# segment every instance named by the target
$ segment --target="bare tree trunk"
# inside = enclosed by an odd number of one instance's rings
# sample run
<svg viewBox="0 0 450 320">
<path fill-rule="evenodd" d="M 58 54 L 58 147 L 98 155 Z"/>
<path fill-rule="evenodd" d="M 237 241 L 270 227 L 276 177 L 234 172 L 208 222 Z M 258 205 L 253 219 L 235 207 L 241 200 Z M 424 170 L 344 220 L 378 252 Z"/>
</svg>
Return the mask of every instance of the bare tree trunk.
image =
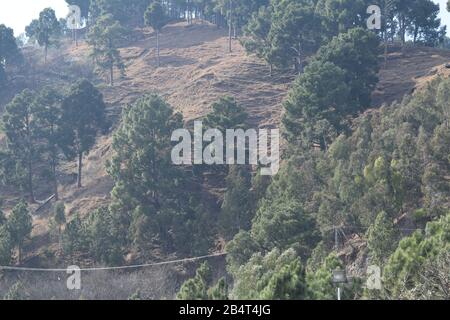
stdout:
<svg viewBox="0 0 450 320">
<path fill-rule="evenodd" d="M 384 50 L 384 65 L 385 69 L 387 68 L 388 58 L 388 41 L 389 40 L 385 39 Z"/>
<path fill-rule="evenodd" d="M 58 201 L 59 199 L 58 189 L 58 185 L 56 169 L 56 162 L 54 158 L 52 160 L 52 170 L 53 178 L 54 188 L 55 200 Z"/>
<path fill-rule="evenodd" d="M 302 74 L 303 72 L 303 63 L 302 50 L 302 46 L 300 42 L 298 45 L 298 58 L 297 56 L 298 70 L 299 74 Z"/>
<path fill-rule="evenodd" d="M 232 29 L 233 31 L 232 15 L 233 5 L 232 0 L 230 0 L 229 3 L 229 22 L 228 20 L 229 28 L 229 53 L 232 53 Z"/>
<path fill-rule="evenodd" d="M 44 49 L 44 63 L 47 64 L 48 47 L 48 46 L 49 45 L 45 44 Z"/>
<path fill-rule="evenodd" d="M 111 87 L 114 86 L 114 67 L 113 63 L 111 63 L 110 68 L 110 85 Z"/>
<path fill-rule="evenodd" d="M 83 154 L 84 153 L 80 152 L 78 154 L 78 172 L 77 183 L 77 187 L 80 188 L 82 187 L 82 158 Z"/>
<path fill-rule="evenodd" d="M 18 245 L 18 264 L 21 265 L 22 259 L 22 250 L 21 245 Z"/>
<path fill-rule="evenodd" d="M 160 41 L 159 36 L 160 38 L 159 33 L 160 33 L 158 29 L 156 32 L 157 51 L 157 66 L 160 67 L 160 44 L 159 39 Z"/>
<path fill-rule="evenodd" d="M 62 225 L 58 224 L 58 242 L 60 251 L 62 251 L 62 231 L 61 226 Z"/>
<path fill-rule="evenodd" d="M 28 181 L 30 196 L 30 200 L 33 204 L 35 201 L 34 191 L 33 184 L 33 170 L 32 161 L 31 158 L 28 162 Z"/>
</svg>

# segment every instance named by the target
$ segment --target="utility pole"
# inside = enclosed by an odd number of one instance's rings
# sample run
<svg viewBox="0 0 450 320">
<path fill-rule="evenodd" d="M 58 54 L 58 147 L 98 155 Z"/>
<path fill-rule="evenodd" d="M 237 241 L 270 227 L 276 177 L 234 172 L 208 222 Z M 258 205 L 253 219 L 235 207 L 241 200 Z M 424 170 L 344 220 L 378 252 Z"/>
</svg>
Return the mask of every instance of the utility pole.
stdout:
<svg viewBox="0 0 450 320">
<path fill-rule="evenodd" d="M 341 286 L 348 282 L 348 279 L 345 270 L 341 270 L 337 269 L 339 270 L 333 270 L 332 278 L 332 282 L 336 285 L 337 289 L 337 300 L 341 300 L 342 291 Z"/>
</svg>

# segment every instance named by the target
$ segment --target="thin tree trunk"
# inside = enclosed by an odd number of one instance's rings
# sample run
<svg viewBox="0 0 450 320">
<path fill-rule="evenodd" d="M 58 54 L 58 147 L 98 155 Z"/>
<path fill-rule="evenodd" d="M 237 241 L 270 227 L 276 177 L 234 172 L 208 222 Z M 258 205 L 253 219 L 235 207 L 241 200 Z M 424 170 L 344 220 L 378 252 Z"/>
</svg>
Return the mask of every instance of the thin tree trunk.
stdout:
<svg viewBox="0 0 450 320">
<path fill-rule="evenodd" d="M 44 63 L 47 64 L 47 58 L 48 50 L 48 46 L 49 45 L 45 44 L 44 49 Z"/>
<path fill-rule="evenodd" d="M 229 22 L 228 20 L 229 28 L 229 53 L 232 53 L 232 32 L 233 28 L 232 19 L 232 15 L 233 5 L 232 0 L 230 0 L 229 3 Z"/>
<path fill-rule="evenodd" d="M 111 87 L 114 86 L 114 66 L 111 62 L 110 69 L 110 85 Z"/>
<path fill-rule="evenodd" d="M 78 171 L 77 184 L 78 188 L 81 188 L 82 186 L 82 154 L 83 156 L 82 152 L 79 152 L 78 155 Z"/>
<path fill-rule="evenodd" d="M 32 161 L 31 158 L 28 162 L 28 182 L 29 186 L 30 198 L 31 202 L 35 203 L 35 199 L 33 185 L 33 172 Z"/>
<path fill-rule="evenodd" d="M 18 261 L 19 265 L 21 265 L 22 259 L 22 252 L 21 245 L 18 245 Z"/>
<path fill-rule="evenodd" d="M 386 28 L 385 32 L 384 47 L 384 66 L 385 70 L 387 68 L 388 58 L 388 33 Z"/>
<path fill-rule="evenodd" d="M 52 160 L 52 170 L 53 176 L 54 188 L 55 200 L 57 201 L 59 200 L 58 187 L 57 177 L 56 168 L 56 162 L 54 157 Z"/>
<path fill-rule="evenodd" d="M 303 65 L 302 48 L 301 43 L 299 43 L 298 46 L 298 70 L 299 74 L 302 74 L 303 72 Z"/>
<path fill-rule="evenodd" d="M 156 32 L 157 49 L 157 66 L 160 67 L 160 48 L 159 37 L 159 33 L 160 33 L 158 29 Z"/>
<path fill-rule="evenodd" d="M 62 250 L 62 234 L 61 225 L 58 225 L 58 236 L 59 248 L 61 252 Z"/>
</svg>

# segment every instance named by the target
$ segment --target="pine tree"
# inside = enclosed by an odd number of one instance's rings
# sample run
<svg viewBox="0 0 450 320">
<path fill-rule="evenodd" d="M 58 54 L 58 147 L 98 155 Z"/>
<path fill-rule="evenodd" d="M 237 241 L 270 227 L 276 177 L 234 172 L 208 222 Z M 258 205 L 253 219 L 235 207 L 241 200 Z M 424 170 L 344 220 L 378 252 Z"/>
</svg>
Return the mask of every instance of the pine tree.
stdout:
<svg viewBox="0 0 450 320">
<path fill-rule="evenodd" d="M 58 202 L 55 206 L 54 211 L 54 215 L 53 219 L 57 226 L 58 230 L 58 239 L 60 247 L 62 248 L 62 228 L 66 223 L 65 205 L 61 202 Z"/>
<path fill-rule="evenodd" d="M 168 20 L 165 14 L 164 9 L 159 2 L 153 2 L 147 9 L 145 12 L 145 24 L 152 27 L 156 33 L 157 58 L 157 65 L 159 68 L 161 64 L 160 61 L 160 34 L 163 27 L 167 24 Z"/>
<path fill-rule="evenodd" d="M 314 62 L 307 67 L 304 73 L 297 79 L 284 104 L 286 112 L 282 120 L 284 127 L 286 136 L 289 142 L 295 145 L 302 145 L 309 149 L 314 144 L 320 145 L 322 150 L 326 150 L 329 145 L 337 134 L 348 131 L 349 126 L 346 122 L 346 118 L 352 111 L 354 102 L 350 99 L 350 89 L 345 80 L 345 71 L 330 62 Z"/>
<path fill-rule="evenodd" d="M 7 138 L 8 148 L 14 156 L 15 160 L 27 170 L 27 189 L 29 192 L 31 201 L 35 201 L 33 183 L 34 169 L 33 164 L 39 159 L 38 140 L 39 136 L 38 131 L 38 127 L 36 123 L 36 113 L 35 94 L 29 90 L 26 89 L 12 100 L 5 108 L 6 111 L 3 116 L 3 126 Z"/>
<path fill-rule="evenodd" d="M 360 28 L 355 28 L 332 39 L 330 43 L 320 48 L 314 60 L 320 63 L 330 62 L 345 71 L 345 82 L 350 88 L 350 101 L 354 101 L 353 105 L 355 109 L 351 110 L 353 115 L 370 106 L 371 99 L 371 95 L 378 81 L 379 62 L 378 58 L 379 46 L 379 39 L 375 34 L 367 30 Z"/>
<path fill-rule="evenodd" d="M 315 52 L 321 46 L 321 21 L 315 12 L 314 1 L 304 0 L 300 1 L 294 0 L 283 0 L 274 6 L 273 21 L 269 36 L 276 52 L 278 56 L 277 61 L 281 62 L 282 66 L 287 67 L 294 64 L 295 68 L 299 73 L 303 73 L 304 62 L 308 54 Z M 297 31 L 302 29 L 302 33 Z"/>
<path fill-rule="evenodd" d="M 88 233 L 86 229 L 86 225 L 80 218 L 77 213 L 72 220 L 67 223 L 64 232 L 62 236 L 62 246 L 64 254 L 68 255 L 72 257 L 76 254 L 86 252 L 89 248 L 89 242 Z"/>
<path fill-rule="evenodd" d="M 393 222 L 391 220 L 385 212 L 378 213 L 378 215 L 373 225 L 369 228 L 367 232 L 368 241 L 368 246 L 372 260 L 376 264 L 383 265 L 386 258 L 390 256 L 395 247 L 396 243 L 396 231 L 394 228 Z"/>
<path fill-rule="evenodd" d="M 5 73 L 8 66 L 16 63 L 21 61 L 22 55 L 20 50 L 17 45 L 15 37 L 12 29 L 7 27 L 3 24 L 0 24 L 0 69 L 4 71 L 1 71 Z"/>
<path fill-rule="evenodd" d="M 97 261 L 101 261 L 110 265 L 120 264 L 123 259 L 123 255 L 117 221 L 113 220 L 116 218 L 111 213 L 108 208 L 100 208 L 91 213 L 86 223 L 86 230 L 90 239 L 89 248 L 92 257 L 94 257 Z"/>
<path fill-rule="evenodd" d="M 254 299 L 291 300 L 300 300 L 306 297 L 305 275 L 303 267 L 299 258 L 292 248 L 283 252 L 278 249 L 274 249 L 265 255 L 260 253 L 254 254 L 248 262 L 232 273 L 234 286 L 230 296 L 234 299 Z"/>
<path fill-rule="evenodd" d="M 440 9 L 438 4 L 435 3 L 431 0 L 415 0 L 409 3 L 410 11 L 409 9 L 407 18 L 411 22 L 407 27 L 407 31 L 412 37 L 414 43 L 421 42 L 430 45 L 435 45 L 442 41 L 442 37 L 445 36 L 445 29 L 440 29 L 441 21 L 438 17 Z"/>
<path fill-rule="evenodd" d="M 322 17 L 325 30 L 324 34 L 330 39 L 338 34 L 347 32 L 350 29 L 357 27 L 366 27 L 367 11 L 368 6 L 372 4 L 377 4 L 377 2 L 372 2 L 365 0 L 317 0 L 316 13 Z"/>
<path fill-rule="evenodd" d="M 10 287 L 6 294 L 3 296 L 3 300 L 17 301 L 22 300 L 27 300 L 28 296 L 25 291 L 25 287 L 21 281 L 18 281 Z"/>
<path fill-rule="evenodd" d="M 106 108 L 102 95 L 88 80 L 79 80 L 71 89 L 69 93 L 64 99 L 62 103 L 62 111 L 60 137 L 60 147 L 68 158 L 72 158 L 76 157 L 78 161 L 78 175 L 77 184 L 80 189 L 82 186 L 82 162 L 83 154 L 87 152 L 94 146 L 97 134 L 102 131 L 106 131 L 109 125 L 105 117 Z"/>
<path fill-rule="evenodd" d="M 308 215 L 300 204 L 294 200 L 282 199 L 273 202 L 269 200 L 263 201 L 260 206 L 253 221 L 251 233 L 256 242 L 262 247 L 268 250 L 275 248 L 286 250 L 294 247 L 301 256 L 308 256 L 311 250 L 310 248 L 314 248 L 317 243 L 320 239 L 315 226 L 315 222 L 314 218 Z"/>
<path fill-rule="evenodd" d="M 40 12 L 38 21 L 36 23 L 34 20 L 27 30 L 27 36 L 35 38 L 40 46 L 44 48 L 44 55 L 45 63 L 47 63 L 47 58 L 48 50 L 49 46 L 55 43 L 56 39 L 60 33 L 60 26 L 58 21 L 54 10 L 50 8 L 47 8 Z"/>
<path fill-rule="evenodd" d="M 24 241 L 30 236 L 33 227 L 32 224 L 32 218 L 29 212 L 27 204 L 23 201 L 14 207 L 10 216 L 8 220 L 8 229 L 11 236 L 12 243 L 18 250 L 18 263 L 21 264 L 22 258 L 22 249 Z"/>
<path fill-rule="evenodd" d="M 3 211 L 2 210 L 2 200 L 0 200 L 0 226 L 4 225 L 7 221 L 6 217 Z"/>
<path fill-rule="evenodd" d="M 219 129 L 224 135 L 227 129 L 245 129 L 247 126 L 246 122 L 248 118 L 248 115 L 245 111 L 243 107 L 238 104 L 234 98 L 229 96 L 225 96 L 214 102 L 212 106 L 212 110 L 206 117 L 203 124 L 209 128 Z"/>
<path fill-rule="evenodd" d="M 172 142 L 171 137 L 173 131 L 183 127 L 182 115 L 174 113 L 172 108 L 157 95 L 149 95 L 142 98 L 124 110 L 121 125 L 114 135 L 113 144 L 114 155 L 108 166 L 108 171 L 114 180 L 115 186 L 112 192 L 113 202 L 111 209 L 112 213 L 120 217 L 121 225 L 126 230 L 130 230 L 130 238 L 138 248 L 144 249 L 152 244 L 157 239 L 165 248 L 170 249 L 174 244 L 174 237 L 181 236 L 181 226 L 186 225 L 193 213 L 189 214 L 188 198 L 185 190 L 192 190 L 192 186 L 186 187 L 186 173 L 178 167 L 173 165 L 171 159 Z M 172 234 L 172 229 L 176 226 L 180 227 L 177 233 Z"/>
<path fill-rule="evenodd" d="M 225 194 L 223 203 L 221 209 L 220 225 L 227 239 L 231 238 L 241 230 L 249 230 L 251 226 L 251 221 L 253 217 L 252 197 L 250 189 L 251 189 L 251 177 L 248 168 L 237 166 L 232 166 L 226 179 L 227 190 Z"/>
<path fill-rule="evenodd" d="M 244 29 L 244 37 L 241 41 L 247 52 L 256 54 L 257 57 L 266 61 L 270 67 L 270 76 L 273 72 L 273 65 L 277 62 L 272 45 L 271 39 L 269 37 L 271 31 L 273 8 L 271 7 L 261 7 L 258 12 L 254 13 L 252 17 Z"/>
<path fill-rule="evenodd" d="M 211 271 L 209 266 L 207 262 L 205 262 L 197 269 L 195 277 L 186 281 L 182 286 L 179 291 L 177 295 L 177 300 L 208 300 L 208 285 L 211 280 Z"/>
<path fill-rule="evenodd" d="M 60 134 L 61 129 L 60 125 L 61 117 L 61 105 L 63 97 L 54 89 L 46 87 L 40 92 L 36 99 L 35 105 L 36 121 L 38 129 L 38 138 L 42 141 L 43 145 L 40 152 L 51 167 L 51 176 L 53 184 L 53 191 L 55 195 L 55 200 L 59 199 L 58 189 L 57 168 L 59 161 L 59 154 L 60 150 L 59 145 Z"/>
<path fill-rule="evenodd" d="M 231 241 L 227 243 L 226 247 L 227 255 L 227 270 L 231 273 L 236 273 L 240 267 L 244 264 L 249 261 L 253 254 L 257 253 L 261 248 L 257 242 L 253 238 L 250 232 L 244 231 L 240 231 Z"/>
<path fill-rule="evenodd" d="M 6 224 L 4 224 L 0 223 L 0 261 L 1 265 L 7 265 L 11 262 L 12 250 L 12 242 L 10 233 Z"/>
<path fill-rule="evenodd" d="M 122 60 L 119 50 L 118 50 L 120 41 L 125 37 L 125 30 L 118 21 L 114 20 L 113 15 L 107 14 L 98 18 L 95 24 L 90 29 L 88 36 L 88 44 L 92 46 L 92 50 L 91 55 L 100 71 L 109 73 L 109 83 L 112 87 L 114 84 L 114 68 L 117 68 L 121 73 L 123 75 L 125 71 L 125 66 Z"/>
<path fill-rule="evenodd" d="M 215 286 L 211 287 L 208 291 L 208 296 L 210 300 L 220 300 L 224 301 L 229 299 L 228 295 L 229 293 L 228 286 L 226 282 L 225 278 L 221 278 L 217 283 Z"/>
<path fill-rule="evenodd" d="M 443 253 L 448 253 L 450 249 L 449 241 L 450 219 L 450 214 L 448 213 L 438 220 L 427 224 L 425 233 L 417 231 L 412 235 L 401 240 L 398 247 L 388 260 L 384 269 L 383 277 L 383 281 L 385 292 L 390 298 L 397 299 L 405 298 L 411 294 L 414 294 L 415 288 L 423 281 L 422 278 L 424 268 L 428 263 L 432 262 Z M 410 296 L 413 299 L 418 297 Z"/>
</svg>

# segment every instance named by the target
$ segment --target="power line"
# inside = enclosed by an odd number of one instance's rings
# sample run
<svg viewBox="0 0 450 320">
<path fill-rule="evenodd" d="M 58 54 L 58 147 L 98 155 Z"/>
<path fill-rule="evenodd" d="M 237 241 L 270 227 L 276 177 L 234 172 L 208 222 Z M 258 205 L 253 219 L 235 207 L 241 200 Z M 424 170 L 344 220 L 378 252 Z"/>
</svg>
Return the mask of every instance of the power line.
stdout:
<svg viewBox="0 0 450 320">
<path fill-rule="evenodd" d="M 367 230 L 371 227 L 364 227 L 352 225 L 348 225 L 344 226 L 337 226 L 329 227 L 325 229 L 322 230 L 325 231 L 334 231 L 337 227 L 337 229 L 350 230 Z M 403 231 L 424 231 L 427 229 L 421 228 L 396 228 L 394 225 L 394 229 L 396 230 Z"/>
<path fill-rule="evenodd" d="M 80 271 L 102 271 L 113 270 L 136 269 L 150 267 L 166 265 L 187 262 L 202 260 L 210 258 L 224 256 L 228 253 L 221 253 L 219 254 L 214 254 L 189 258 L 167 261 L 154 263 L 134 265 L 127 266 L 109 267 L 100 267 L 84 268 L 80 268 Z M 22 267 L 4 266 L 0 266 L 0 270 L 15 271 L 45 272 L 67 272 L 68 268 L 63 269 L 61 268 L 34 268 Z"/>
</svg>

